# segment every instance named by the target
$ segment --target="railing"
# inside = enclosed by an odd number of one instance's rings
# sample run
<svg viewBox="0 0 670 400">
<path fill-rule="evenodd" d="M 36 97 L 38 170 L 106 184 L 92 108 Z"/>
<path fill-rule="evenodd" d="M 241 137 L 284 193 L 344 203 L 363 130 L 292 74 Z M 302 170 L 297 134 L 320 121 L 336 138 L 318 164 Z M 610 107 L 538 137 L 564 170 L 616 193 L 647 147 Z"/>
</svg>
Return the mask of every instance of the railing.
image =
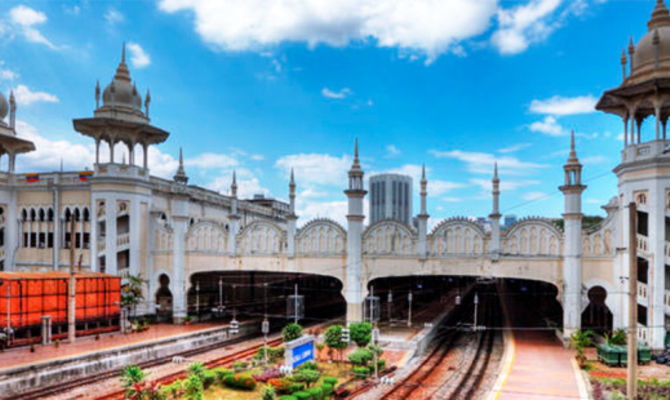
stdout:
<svg viewBox="0 0 670 400">
<path fill-rule="evenodd" d="M 637 284 L 637 295 L 638 299 L 644 300 L 646 303 L 648 294 L 648 289 L 647 285 L 648 284 L 642 283 L 638 281 Z"/>
<path fill-rule="evenodd" d="M 648 251 L 648 238 L 645 236 L 638 234 L 636 236 L 637 247 L 637 251 L 643 253 L 647 253 Z"/>
<path fill-rule="evenodd" d="M 130 241 L 130 237 L 129 233 L 124 233 L 117 236 L 117 247 L 128 245 Z"/>
</svg>

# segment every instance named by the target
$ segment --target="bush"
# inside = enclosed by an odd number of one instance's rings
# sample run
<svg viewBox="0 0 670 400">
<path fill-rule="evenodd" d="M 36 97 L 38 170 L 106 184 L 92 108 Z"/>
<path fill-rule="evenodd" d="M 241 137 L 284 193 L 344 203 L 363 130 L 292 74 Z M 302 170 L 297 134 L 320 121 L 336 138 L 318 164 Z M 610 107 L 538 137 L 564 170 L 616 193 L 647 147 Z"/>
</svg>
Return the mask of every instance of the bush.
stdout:
<svg viewBox="0 0 670 400">
<path fill-rule="evenodd" d="M 325 397 L 328 397 L 332 395 L 334 386 L 325 382 L 321 387 L 323 393 Z"/>
<path fill-rule="evenodd" d="M 297 397 L 296 397 L 292 395 L 284 395 L 280 397 L 279 400 L 298 400 Z"/>
<path fill-rule="evenodd" d="M 276 396 L 275 390 L 273 386 L 269 385 L 267 385 L 263 387 L 261 395 L 261 399 L 264 400 L 275 400 Z"/>
<path fill-rule="evenodd" d="M 367 366 L 368 362 L 372 360 L 374 356 L 372 352 L 368 349 L 364 348 L 359 348 L 349 354 L 348 357 L 351 362 L 356 365 L 363 366 Z"/>
<path fill-rule="evenodd" d="M 195 375 L 202 379 L 204 371 L 206 370 L 206 368 L 203 363 L 199 362 L 195 362 L 190 365 L 187 369 L 187 370 L 191 375 Z"/>
<path fill-rule="evenodd" d="M 367 346 L 370 342 L 372 338 L 372 325 L 368 322 L 361 322 L 359 323 L 354 323 L 350 324 L 350 335 L 351 341 L 355 342 L 359 347 L 363 347 Z"/>
<path fill-rule="evenodd" d="M 281 334 L 282 340 L 285 342 L 289 342 L 298 338 L 303 335 L 303 328 L 299 324 L 295 323 L 290 323 L 283 328 Z"/>
<path fill-rule="evenodd" d="M 377 361 L 378 368 L 380 371 L 385 369 L 386 365 L 386 361 L 382 359 L 381 359 Z"/>
<path fill-rule="evenodd" d="M 271 347 L 270 346 L 268 355 L 274 359 L 279 359 L 283 357 L 285 352 L 285 348 L 281 346 L 277 346 L 275 347 Z"/>
<path fill-rule="evenodd" d="M 217 381 L 222 382 L 223 382 L 225 376 L 229 375 L 233 375 L 234 373 L 232 370 L 224 368 L 218 367 L 211 370 L 216 374 L 216 377 Z"/>
<path fill-rule="evenodd" d="M 314 387 L 307 390 L 313 400 L 322 400 L 323 398 L 323 393 L 322 389 L 318 387 Z"/>
<path fill-rule="evenodd" d="M 243 370 L 248 367 L 248 363 L 241 361 L 234 361 L 232 365 L 235 372 L 238 372 Z"/>
<path fill-rule="evenodd" d="M 356 376 L 360 377 L 364 377 L 368 375 L 369 373 L 369 368 L 365 366 L 358 366 L 353 368 L 353 372 Z"/>
<path fill-rule="evenodd" d="M 282 377 L 280 372 L 279 369 L 275 368 L 270 368 L 265 370 L 260 374 L 254 375 L 253 374 L 253 378 L 258 382 L 268 382 L 270 379 Z"/>
<path fill-rule="evenodd" d="M 217 379 L 217 375 L 215 371 L 207 369 L 205 369 L 202 373 L 200 378 L 201 378 L 203 385 L 205 389 L 212 385 Z"/>
<path fill-rule="evenodd" d="M 337 384 L 338 380 L 336 377 L 324 377 L 323 381 L 324 383 L 332 385 L 333 387 Z"/>
<path fill-rule="evenodd" d="M 184 381 L 184 386 L 186 394 L 186 398 L 189 400 L 203 400 L 203 384 L 200 378 L 196 375 L 191 375 Z"/>
<path fill-rule="evenodd" d="M 309 400 L 311 396 L 310 393 L 303 391 L 299 391 L 292 394 L 299 400 Z"/>
<path fill-rule="evenodd" d="M 333 349 L 340 351 L 347 347 L 348 343 L 342 341 L 342 334 L 343 326 L 338 324 L 329 326 L 324 334 L 324 340 L 329 349 Z M 329 355 L 332 360 L 332 352 L 329 350 Z"/>
<path fill-rule="evenodd" d="M 162 387 L 161 391 L 165 397 L 171 396 L 172 399 L 176 399 L 180 397 L 182 393 L 183 389 L 183 380 L 176 380 L 170 384 Z"/>
<path fill-rule="evenodd" d="M 252 377 L 246 374 L 235 374 L 233 375 L 229 375 L 225 376 L 224 381 L 224 385 L 230 388 L 235 389 L 248 390 L 252 390 L 256 387 L 256 383 Z"/>
<path fill-rule="evenodd" d="M 304 383 L 308 387 L 319 379 L 321 374 L 318 370 L 304 369 L 299 370 L 290 377 L 290 380 L 294 382 L 299 382 Z"/>
<path fill-rule="evenodd" d="M 288 378 L 283 378 L 279 379 L 273 378 L 267 381 L 275 388 L 278 393 L 285 394 L 291 394 L 298 391 L 302 391 L 305 389 L 305 385 L 302 383 L 293 382 Z"/>
<path fill-rule="evenodd" d="M 312 370 L 318 370 L 317 364 L 313 361 L 307 361 L 297 367 L 298 370 L 305 370 L 303 369 Z"/>
</svg>

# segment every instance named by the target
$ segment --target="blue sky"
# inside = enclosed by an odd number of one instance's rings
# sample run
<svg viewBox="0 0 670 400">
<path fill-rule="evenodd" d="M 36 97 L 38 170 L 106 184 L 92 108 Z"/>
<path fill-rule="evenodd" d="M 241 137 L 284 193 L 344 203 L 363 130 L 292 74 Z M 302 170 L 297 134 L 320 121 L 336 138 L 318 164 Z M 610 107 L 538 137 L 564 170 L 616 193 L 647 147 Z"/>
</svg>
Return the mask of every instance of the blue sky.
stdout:
<svg viewBox="0 0 670 400">
<path fill-rule="evenodd" d="M 436 219 L 458 215 L 479 216 L 490 214 L 489 184 L 494 160 L 499 160 L 502 184 L 501 211 L 506 214 L 560 216 L 563 198 L 557 191 L 568 149 L 570 129 L 574 129 L 588 187 L 584 194 L 584 213 L 603 214 L 600 206 L 616 193 L 616 180 L 611 171 L 620 158 L 622 122 L 616 117 L 593 111 L 593 104 L 603 91 L 621 84 L 620 54 L 632 35 L 637 41 L 645 31 L 655 1 L 553 0 L 497 1 L 493 0 L 297 1 L 290 7 L 283 1 L 208 2 L 204 0 L 43 2 L 5 2 L 0 19 L 0 90 L 6 96 L 11 88 L 18 95 L 18 134 L 35 141 L 39 151 L 19 158 L 19 171 L 57 170 L 62 157 L 66 169 L 77 170 L 92 165 L 93 143 L 73 130 L 71 119 L 92 116 L 96 79 L 104 87 L 111 79 L 120 58 L 122 42 L 127 41 L 131 74 L 142 94 L 151 89 L 151 122 L 171 133 L 168 140 L 150 152 L 150 166 L 154 174 L 170 178 L 176 170 L 178 150 L 182 145 L 191 183 L 227 193 L 233 168 L 238 171 L 242 196 L 260 192 L 285 200 L 289 168 L 294 167 L 298 188 L 298 212 L 303 223 L 316 216 L 344 220 L 346 172 L 350 164 L 354 138 L 358 137 L 365 174 L 388 171 L 410 173 L 418 184 L 421 163 L 426 163 L 429 180 L 429 213 Z M 652 124 L 647 122 L 642 135 L 651 136 Z M 419 203 L 416 189 L 415 213 Z"/>
</svg>

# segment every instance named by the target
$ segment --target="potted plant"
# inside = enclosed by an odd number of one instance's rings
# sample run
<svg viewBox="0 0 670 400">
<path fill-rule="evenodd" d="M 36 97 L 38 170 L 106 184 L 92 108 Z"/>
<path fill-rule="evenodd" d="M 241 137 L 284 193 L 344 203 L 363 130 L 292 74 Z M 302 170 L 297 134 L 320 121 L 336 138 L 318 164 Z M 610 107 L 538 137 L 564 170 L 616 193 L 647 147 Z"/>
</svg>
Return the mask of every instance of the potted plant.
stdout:
<svg viewBox="0 0 670 400">
<path fill-rule="evenodd" d="M 184 316 L 184 325 L 189 326 L 191 323 L 193 319 L 193 317 L 189 315 L 188 314 L 185 318 Z"/>
</svg>

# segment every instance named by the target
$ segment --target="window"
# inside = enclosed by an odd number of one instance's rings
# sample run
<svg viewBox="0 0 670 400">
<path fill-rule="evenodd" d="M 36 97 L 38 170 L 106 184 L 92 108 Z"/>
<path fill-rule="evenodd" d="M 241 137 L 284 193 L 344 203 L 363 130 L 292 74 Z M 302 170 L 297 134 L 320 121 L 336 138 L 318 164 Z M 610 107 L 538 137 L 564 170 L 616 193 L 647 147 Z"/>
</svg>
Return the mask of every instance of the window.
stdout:
<svg viewBox="0 0 670 400">
<path fill-rule="evenodd" d="M 647 213 L 642 211 L 638 211 L 637 214 L 637 233 L 644 236 L 648 236 L 648 215 Z"/>
</svg>

